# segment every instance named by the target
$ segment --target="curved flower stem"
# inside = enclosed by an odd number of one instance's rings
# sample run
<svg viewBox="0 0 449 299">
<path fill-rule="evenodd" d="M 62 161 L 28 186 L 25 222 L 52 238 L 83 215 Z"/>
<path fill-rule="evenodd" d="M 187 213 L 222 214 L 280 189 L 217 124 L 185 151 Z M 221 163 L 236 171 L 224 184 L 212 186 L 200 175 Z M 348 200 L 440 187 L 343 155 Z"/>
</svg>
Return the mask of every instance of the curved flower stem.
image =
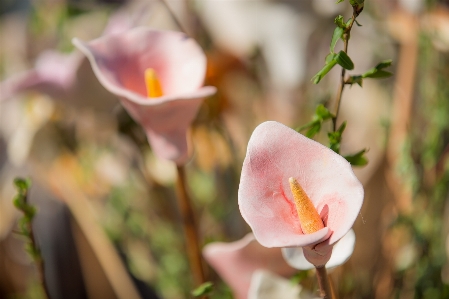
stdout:
<svg viewBox="0 0 449 299">
<path fill-rule="evenodd" d="M 198 286 L 206 281 L 202 261 L 201 253 L 199 243 L 198 231 L 196 225 L 190 198 L 187 193 L 186 187 L 184 166 L 177 166 L 177 201 L 183 224 L 183 229 L 184 231 L 188 257 L 191 270 L 193 275 L 195 286 Z"/>
<path fill-rule="evenodd" d="M 333 124 L 333 131 L 335 132 L 337 129 L 337 120 L 340 108 L 341 101 L 343 92 L 345 85 L 345 79 L 346 69 L 342 68 L 340 80 L 340 84 L 338 89 L 336 98 L 335 102 L 334 113 L 334 117 L 332 118 Z M 360 13 L 362 11 L 357 11 L 357 10 L 354 6 L 353 11 L 353 13 L 350 24 L 348 26 L 345 30 L 345 31 L 342 37 L 344 42 L 344 48 L 343 50 L 346 54 L 348 51 L 348 44 L 350 36 L 350 32 L 357 17 Z"/>
<path fill-rule="evenodd" d="M 47 282 L 45 274 L 45 264 L 38 246 L 36 242 L 36 239 L 32 228 L 30 223 L 30 240 L 32 241 L 32 245 L 38 253 L 39 251 L 39 256 L 35 256 L 35 262 L 37 269 L 39 277 L 39 279 L 43 288 L 45 295 L 47 299 L 51 299 L 50 293 L 47 284 Z"/>
<path fill-rule="evenodd" d="M 26 249 L 35 264 L 38 275 L 39 281 L 41 284 L 46 298 L 51 299 L 45 274 L 45 265 L 41 250 L 36 237 L 32 223 L 36 214 L 36 210 L 35 206 L 29 204 L 29 199 L 28 199 L 30 184 L 31 186 L 30 180 L 19 178 L 15 178 L 14 183 L 18 191 L 18 195 L 14 199 L 14 204 L 16 208 L 24 214 L 19 225 L 20 231 L 17 233 L 25 237 L 27 242 Z"/>
<path fill-rule="evenodd" d="M 324 299 L 332 299 L 332 293 L 327 273 L 325 266 L 323 265 L 324 266 L 316 267 L 316 273 L 320 290 L 320 296 Z"/>
</svg>

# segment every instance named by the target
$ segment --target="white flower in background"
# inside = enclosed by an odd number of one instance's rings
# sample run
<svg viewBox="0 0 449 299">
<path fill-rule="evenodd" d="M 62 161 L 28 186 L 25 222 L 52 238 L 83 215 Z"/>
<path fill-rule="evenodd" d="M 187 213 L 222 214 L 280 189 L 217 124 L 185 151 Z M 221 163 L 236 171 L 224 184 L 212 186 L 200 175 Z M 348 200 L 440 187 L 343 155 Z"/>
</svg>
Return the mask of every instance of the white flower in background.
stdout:
<svg viewBox="0 0 449 299">
<path fill-rule="evenodd" d="M 310 294 L 302 290 L 302 288 L 299 284 L 295 284 L 288 280 L 271 272 L 264 270 L 256 270 L 252 276 L 252 277 L 247 299 L 274 299 L 278 298 L 287 299 L 301 299 L 312 298 Z"/>
</svg>

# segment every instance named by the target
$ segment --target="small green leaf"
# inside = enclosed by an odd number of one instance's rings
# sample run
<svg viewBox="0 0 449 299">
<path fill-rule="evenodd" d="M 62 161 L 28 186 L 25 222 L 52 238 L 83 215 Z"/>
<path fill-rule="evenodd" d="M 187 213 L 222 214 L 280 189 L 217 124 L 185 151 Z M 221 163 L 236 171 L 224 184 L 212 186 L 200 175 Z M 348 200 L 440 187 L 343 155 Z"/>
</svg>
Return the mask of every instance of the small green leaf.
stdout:
<svg viewBox="0 0 449 299">
<path fill-rule="evenodd" d="M 345 22 L 343 16 L 339 15 L 334 19 L 334 22 L 339 28 L 346 29 L 346 27 L 347 27 Z"/>
<path fill-rule="evenodd" d="M 343 2 L 345 0 L 337 0 L 336 4 Z"/>
<path fill-rule="evenodd" d="M 317 121 L 313 123 L 313 124 L 310 128 L 306 133 L 306 135 L 308 138 L 312 138 L 317 134 L 320 132 L 321 128 L 321 122 Z"/>
<path fill-rule="evenodd" d="M 336 27 L 333 34 L 330 47 L 330 52 L 333 53 L 334 53 L 334 49 L 336 44 L 338 41 L 342 36 L 344 32 L 344 29 L 340 27 Z"/>
<path fill-rule="evenodd" d="M 344 51 L 340 51 L 336 56 L 335 59 L 339 65 L 348 70 L 352 70 L 354 69 L 354 65 L 351 59 Z"/>
<path fill-rule="evenodd" d="M 387 71 L 380 70 L 370 74 L 366 74 L 366 73 L 361 76 L 364 78 L 378 78 L 378 79 L 391 77 L 393 75 L 392 73 Z"/>
<path fill-rule="evenodd" d="M 29 188 L 31 184 L 30 180 L 28 179 L 19 178 L 15 178 L 14 180 L 14 184 L 18 190 L 18 191 L 22 193 L 22 192 L 26 192 Z"/>
<path fill-rule="evenodd" d="M 377 65 L 376 66 L 375 68 L 379 70 L 389 67 L 392 65 L 392 60 L 390 59 L 388 60 L 386 60 L 381 62 Z"/>
<path fill-rule="evenodd" d="M 329 132 L 328 135 L 330 145 L 329 147 L 335 152 L 339 154 L 340 150 L 340 146 L 342 138 L 343 131 L 345 130 L 346 126 L 346 122 L 347 121 L 343 122 L 339 128 L 339 129 L 334 132 Z"/>
<path fill-rule="evenodd" d="M 213 290 L 213 283 L 211 282 L 205 282 L 195 289 L 191 291 L 191 293 L 194 297 L 198 297 L 210 294 Z"/>
<path fill-rule="evenodd" d="M 354 20 L 358 27 L 362 27 L 364 25 L 362 25 L 356 20 Z"/>
<path fill-rule="evenodd" d="M 365 166 L 368 162 L 368 161 L 364 154 L 365 154 L 367 150 L 365 149 L 364 149 L 352 155 L 347 155 L 343 157 L 352 165 L 355 166 Z"/>
<path fill-rule="evenodd" d="M 309 138 L 313 138 L 316 134 L 320 132 L 321 128 L 323 122 L 330 119 L 334 117 L 334 115 L 323 105 L 321 104 L 317 106 L 317 107 L 312 121 L 296 129 L 298 132 L 303 130 L 308 129 L 308 130 L 305 135 Z"/>
<path fill-rule="evenodd" d="M 338 63 L 334 57 L 330 62 L 325 64 L 325 66 L 310 80 L 312 80 L 314 84 L 318 84 L 325 75 Z"/>
<path fill-rule="evenodd" d="M 318 105 L 315 111 L 315 117 L 321 120 L 326 120 L 331 118 L 335 116 L 322 104 L 321 104 L 319 105 Z"/>
</svg>

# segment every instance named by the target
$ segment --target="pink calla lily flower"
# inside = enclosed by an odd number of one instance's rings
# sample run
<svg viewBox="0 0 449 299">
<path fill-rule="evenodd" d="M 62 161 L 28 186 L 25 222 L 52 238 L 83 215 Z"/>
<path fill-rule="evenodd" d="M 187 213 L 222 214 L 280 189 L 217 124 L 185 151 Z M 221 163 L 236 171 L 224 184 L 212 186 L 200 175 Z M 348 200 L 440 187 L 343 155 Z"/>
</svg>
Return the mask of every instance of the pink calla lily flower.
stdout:
<svg viewBox="0 0 449 299">
<path fill-rule="evenodd" d="M 47 50 L 40 55 L 36 62 L 36 65 L 34 69 L 18 74 L 7 79 L 0 84 L 0 102 L 4 100 L 8 99 L 21 92 L 31 90 L 41 92 L 55 98 L 66 98 L 76 79 L 76 71 L 81 63 L 83 58 L 80 54 L 64 54 L 51 50 Z"/>
<path fill-rule="evenodd" d="M 317 266 L 323 266 L 330 258 L 332 251 L 332 246 L 350 230 L 358 214 L 362 204 L 364 194 L 362 185 L 355 176 L 350 165 L 345 159 L 328 148 L 314 141 L 279 123 L 271 121 L 260 124 L 254 131 L 248 144 L 247 153 L 243 165 L 238 195 L 239 208 L 243 217 L 252 229 L 256 238 L 261 245 L 268 247 L 304 247 L 304 254 L 308 261 Z M 310 199 L 324 224 L 324 228 L 309 234 L 303 233 L 289 184 L 289 178 L 296 179 Z"/>
<path fill-rule="evenodd" d="M 254 237 L 253 233 L 249 233 L 243 238 L 237 241 L 229 243 L 218 242 L 207 244 L 203 249 L 203 255 L 206 260 L 229 286 L 231 288 L 236 299 L 247 299 L 249 289 L 251 284 L 251 280 L 254 272 L 259 269 L 264 269 L 285 277 L 290 277 L 297 271 L 287 264 L 282 255 L 280 248 L 267 248 L 260 245 Z"/>
<path fill-rule="evenodd" d="M 117 95 L 123 105 L 134 119 L 142 125 L 154 152 L 160 157 L 182 164 L 188 159 L 187 134 L 188 127 L 193 120 L 204 98 L 215 93 L 217 88 L 203 85 L 206 69 L 206 57 L 199 45 L 191 38 L 180 32 L 155 30 L 139 27 L 128 31 L 102 37 L 87 43 L 74 39 L 73 43 L 87 56 L 97 77 L 102 85 L 113 94 Z M 147 69 L 152 69 L 157 76 L 163 93 L 149 98 L 145 78 Z"/>
</svg>

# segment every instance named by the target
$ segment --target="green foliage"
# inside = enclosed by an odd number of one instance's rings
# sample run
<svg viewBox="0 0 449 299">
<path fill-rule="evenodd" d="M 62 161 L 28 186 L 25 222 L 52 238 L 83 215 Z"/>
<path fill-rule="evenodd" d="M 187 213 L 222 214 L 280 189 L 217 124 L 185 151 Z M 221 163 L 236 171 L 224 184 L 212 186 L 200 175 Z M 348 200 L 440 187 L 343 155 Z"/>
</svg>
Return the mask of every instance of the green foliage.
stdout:
<svg viewBox="0 0 449 299">
<path fill-rule="evenodd" d="M 330 47 L 330 52 L 333 53 L 334 53 L 334 49 L 336 44 L 340 38 L 342 38 L 344 31 L 344 29 L 340 27 L 336 27 L 333 34 Z"/>
<path fill-rule="evenodd" d="M 334 53 L 330 53 L 330 54 L 326 56 L 325 62 L 325 66 L 312 78 L 312 80 L 314 84 L 318 84 L 325 75 L 337 64 L 348 70 L 352 70 L 354 68 L 354 64 L 350 58 L 344 51 L 340 51 L 340 52 L 336 54 Z M 332 46 L 331 44 L 331 48 L 332 50 Z"/>
<path fill-rule="evenodd" d="M 356 166 L 364 166 L 368 164 L 368 161 L 366 157 L 365 158 L 365 154 L 367 151 L 368 150 L 364 149 L 352 155 L 345 155 L 344 157 L 351 165 Z"/>
<path fill-rule="evenodd" d="M 354 68 L 354 64 L 349 56 L 344 51 L 340 51 L 335 57 L 335 59 L 340 66 L 347 70 L 353 70 Z"/>
<path fill-rule="evenodd" d="M 27 239 L 27 243 L 25 249 L 35 262 L 41 259 L 40 251 L 34 241 L 32 229 L 31 225 L 34 217 L 36 213 L 36 208 L 28 203 L 28 200 L 27 200 L 29 188 L 31 187 L 31 182 L 29 179 L 17 178 L 14 180 L 14 184 L 18 192 L 18 194 L 14 197 L 13 202 L 14 206 L 23 213 L 23 217 L 19 221 L 18 225 L 19 229 L 18 234 L 22 235 Z"/>
<path fill-rule="evenodd" d="M 324 105 L 320 104 L 316 109 L 314 116 L 312 121 L 296 129 L 297 132 L 307 129 L 306 136 L 309 138 L 313 138 L 316 134 L 320 132 L 322 124 L 325 121 L 334 118 L 334 116 Z"/>
<path fill-rule="evenodd" d="M 337 63 L 336 59 L 335 58 L 335 54 L 331 54 L 331 59 L 326 59 L 326 63 L 324 67 L 310 80 L 312 80 L 314 84 L 318 84 L 321 80 Z M 328 56 L 329 58 L 329 55 Z"/>
<path fill-rule="evenodd" d="M 345 130 L 346 126 L 346 121 L 342 123 L 338 130 L 337 130 L 333 132 L 329 132 L 328 135 L 330 146 L 329 146 L 332 150 L 338 154 L 340 153 L 340 146 L 342 138 L 343 131 Z"/>
<path fill-rule="evenodd" d="M 340 39 L 347 40 L 349 34 L 345 34 L 352 26 L 352 18 L 345 22 L 343 16 L 340 15 L 335 18 L 334 22 L 337 26 L 334 30 L 330 45 L 330 53 L 326 57 L 325 61 L 325 65 L 318 73 L 313 76 L 311 80 L 314 84 L 318 84 L 325 75 L 337 64 L 341 66 L 345 69 L 350 70 L 354 69 L 354 64 L 351 59 L 346 52 L 342 51 L 338 53 L 334 53 L 336 44 Z"/>
<path fill-rule="evenodd" d="M 212 282 L 205 282 L 191 292 L 191 293 L 194 297 L 198 297 L 211 294 L 214 288 L 214 286 Z"/>
<path fill-rule="evenodd" d="M 383 69 L 391 66 L 392 62 L 392 60 L 385 60 L 376 65 L 375 67 L 369 70 L 361 75 L 355 75 L 351 76 L 346 80 L 346 84 L 350 84 L 351 85 L 356 83 L 360 86 L 364 85 L 363 84 L 363 79 L 367 78 L 378 79 L 382 79 L 387 78 L 393 75 L 392 73 L 384 70 Z"/>
<path fill-rule="evenodd" d="M 343 16 L 340 15 L 335 18 L 334 22 L 337 26 L 337 28 L 346 29 L 347 29 L 347 26 L 344 20 Z"/>
</svg>

